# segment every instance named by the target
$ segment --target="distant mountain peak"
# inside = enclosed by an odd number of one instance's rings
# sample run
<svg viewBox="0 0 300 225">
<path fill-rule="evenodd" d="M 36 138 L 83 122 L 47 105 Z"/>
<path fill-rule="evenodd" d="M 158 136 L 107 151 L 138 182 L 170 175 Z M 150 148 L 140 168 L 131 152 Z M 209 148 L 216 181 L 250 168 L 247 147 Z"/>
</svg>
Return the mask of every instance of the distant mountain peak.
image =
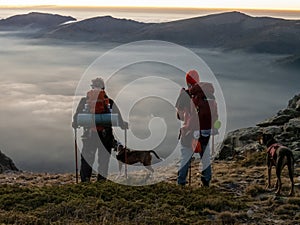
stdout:
<svg viewBox="0 0 300 225">
<path fill-rule="evenodd" d="M 23 14 L 12 16 L 8 18 L 0 20 L 0 28 L 1 26 L 12 27 L 26 27 L 28 26 L 32 28 L 46 28 L 50 27 L 57 26 L 66 22 L 71 21 L 75 21 L 76 19 L 70 16 L 63 16 L 56 14 L 45 13 L 35 12 L 31 12 L 27 14 Z"/>
<path fill-rule="evenodd" d="M 227 14 L 232 15 L 236 15 L 244 17 L 252 17 L 248 15 L 239 11 L 232 11 L 228 12 L 220 13 L 221 16 L 222 14 L 225 15 Z"/>
<path fill-rule="evenodd" d="M 221 25 L 222 24 L 233 23 L 237 23 L 249 18 L 251 18 L 252 17 L 248 15 L 240 12 L 238 11 L 233 11 L 231 12 L 227 12 L 215 14 L 213 14 L 206 16 L 202 17 L 205 22 L 208 23 L 217 24 Z"/>
<path fill-rule="evenodd" d="M 108 22 L 112 21 L 117 22 L 121 22 L 125 21 L 134 23 L 139 24 L 144 24 L 143 22 L 139 22 L 131 19 L 121 18 L 119 18 L 113 17 L 109 15 L 104 15 L 106 16 L 100 16 L 94 17 L 81 21 L 78 22 L 85 22 L 96 21 L 101 22 L 99 21 Z"/>
</svg>

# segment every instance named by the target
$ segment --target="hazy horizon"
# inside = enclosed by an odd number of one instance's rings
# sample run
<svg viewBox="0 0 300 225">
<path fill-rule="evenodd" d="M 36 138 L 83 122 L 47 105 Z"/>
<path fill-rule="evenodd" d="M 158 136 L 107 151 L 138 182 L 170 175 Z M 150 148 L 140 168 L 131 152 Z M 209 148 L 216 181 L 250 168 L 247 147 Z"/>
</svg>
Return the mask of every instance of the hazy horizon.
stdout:
<svg viewBox="0 0 300 225">
<path fill-rule="evenodd" d="M 141 22 L 166 22 L 183 19 L 225 12 L 238 11 L 256 17 L 271 17 L 296 20 L 300 19 L 300 10 L 282 10 L 262 9 L 258 9 L 214 8 L 166 8 L 144 7 L 77 7 L 73 6 L 68 7 L 56 6 L 14 7 L 8 7 L 0 6 L 0 19 L 5 19 L 11 16 L 33 12 L 40 12 L 57 14 L 74 17 L 78 20 L 81 20 L 98 16 L 105 16 L 109 15 L 118 18 L 132 19 Z"/>
<path fill-rule="evenodd" d="M 14 5 L 18 6 L 39 5 L 44 5 L 48 6 L 51 5 L 66 6 L 70 5 L 75 6 L 103 6 L 116 7 L 120 6 L 135 7 L 161 7 L 202 8 L 259 8 L 263 9 L 267 8 L 274 9 L 293 9 L 297 8 L 300 9 L 300 2 L 297 0 L 288 0 L 290 1 L 280 0 L 274 1 L 270 0 L 266 0 L 256 1 L 254 4 L 252 0 L 237 1 L 235 0 L 229 0 L 225 1 L 221 0 L 217 0 L 213 1 L 209 0 L 202 0 L 201 2 L 192 0 L 163 0 L 165 1 L 157 0 L 142 0 L 138 1 L 132 0 L 119 0 L 101 1 L 101 2 L 93 0 L 79 0 L 75 1 L 69 0 L 43 0 L 42 2 L 39 0 L 2 0 L 1 3 L 3 5 Z"/>
</svg>

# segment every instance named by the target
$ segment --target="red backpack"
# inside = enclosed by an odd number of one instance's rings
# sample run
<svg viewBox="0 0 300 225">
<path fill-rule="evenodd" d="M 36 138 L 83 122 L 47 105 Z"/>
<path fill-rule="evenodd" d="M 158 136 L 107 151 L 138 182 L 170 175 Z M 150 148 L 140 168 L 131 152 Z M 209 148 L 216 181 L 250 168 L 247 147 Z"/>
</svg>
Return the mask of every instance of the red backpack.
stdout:
<svg viewBox="0 0 300 225">
<path fill-rule="evenodd" d="M 190 90 L 190 94 L 192 98 L 192 102 L 194 103 L 194 109 L 196 109 L 198 115 L 200 126 L 200 130 L 210 130 L 210 129 L 214 130 L 214 124 L 217 120 L 218 119 L 218 115 L 217 104 L 214 95 L 214 89 L 212 85 L 213 84 L 207 83 L 202 82 L 197 85 L 193 86 Z M 194 151 L 194 152 L 198 153 L 203 154 L 203 151 L 201 147 L 201 143 L 204 142 L 208 142 L 209 138 L 202 137 L 198 139 L 199 140 L 193 138 L 192 143 L 192 147 Z"/>
<path fill-rule="evenodd" d="M 202 82 L 190 88 L 190 94 L 192 98 L 192 100 L 197 111 L 200 124 L 200 130 L 207 130 L 213 128 L 213 125 L 218 118 L 217 104 L 215 100 L 214 93 L 214 89 L 211 83 L 208 83 Z"/>
<path fill-rule="evenodd" d="M 90 113 L 96 114 L 109 113 L 109 99 L 106 94 L 104 90 L 95 89 L 91 89 L 87 94 L 87 104 L 89 105 Z"/>
</svg>

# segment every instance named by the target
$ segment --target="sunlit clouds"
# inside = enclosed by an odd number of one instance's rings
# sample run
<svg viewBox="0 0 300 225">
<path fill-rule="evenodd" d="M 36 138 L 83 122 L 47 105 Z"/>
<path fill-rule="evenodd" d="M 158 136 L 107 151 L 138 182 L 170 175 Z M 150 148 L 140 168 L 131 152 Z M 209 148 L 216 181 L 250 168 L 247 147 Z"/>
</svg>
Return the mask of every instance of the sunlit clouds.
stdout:
<svg viewBox="0 0 300 225">
<path fill-rule="evenodd" d="M 116 7 L 120 6 L 133 7 L 167 7 L 190 8 L 226 8 L 239 9 L 243 8 L 254 9 L 267 9 L 290 10 L 300 10 L 300 1 L 296 0 L 288 0 L 290 1 L 282 0 L 273 1 L 271 0 L 254 1 L 248 0 L 243 1 L 231 0 L 226 1 L 220 0 L 213 1 L 205 0 L 201 1 L 189 0 L 185 1 L 179 0 L 143 0 L 139 1 L 133 0 L 112 0 L 108 1 L 88 0 L 79 0 L 75 1 L 69 0 L 45 0 L 41 1 L 37 0 L 30 0 L 26 1 L 22 0 L 2 0 L 1 3 L 2 6 L 8 5 L 13 6 L 39 6 L 43 5 L 52 6 L 56 5 L 57 6 L 112 6 Z"/>
</svg>

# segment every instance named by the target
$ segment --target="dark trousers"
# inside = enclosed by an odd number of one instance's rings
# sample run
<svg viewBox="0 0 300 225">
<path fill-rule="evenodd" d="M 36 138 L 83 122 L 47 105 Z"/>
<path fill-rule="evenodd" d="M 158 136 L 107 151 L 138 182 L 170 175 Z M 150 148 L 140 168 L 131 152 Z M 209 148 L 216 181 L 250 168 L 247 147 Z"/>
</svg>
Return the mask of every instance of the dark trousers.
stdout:
<svg viewBox="0 0 300 225">
<path fill-rule="evenodd" d="M 113 144 L 114 139 L 111 127 L 102 131 L 93 131 L 89 130 L 85 132 L 82 138 L 83 146 L 81 154 L 81 166 L 80 170 L 81 182 L 85 182 L 90 180 L 92 173 L 92 167 L 95 160 L 97 149 L 98 151 L 98 163 L 97 174 L 98 172 L 97 180 L 105 180 L 108 174 L 108 169 L 111 151 Z"/>
</svg>

